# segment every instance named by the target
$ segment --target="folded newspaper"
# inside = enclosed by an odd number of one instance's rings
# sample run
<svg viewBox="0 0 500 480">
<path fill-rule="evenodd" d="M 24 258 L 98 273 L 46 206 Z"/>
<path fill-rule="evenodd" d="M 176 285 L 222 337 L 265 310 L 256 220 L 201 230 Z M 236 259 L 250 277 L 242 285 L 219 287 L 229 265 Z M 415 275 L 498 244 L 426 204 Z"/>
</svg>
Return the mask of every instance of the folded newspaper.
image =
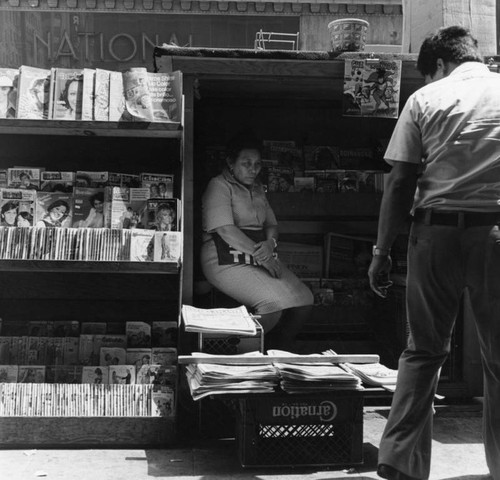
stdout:
<svg viewBox="0 0 500 480">
<path fill-rule="evenodd" d="M 207 309 L 199 308 L 188 305 L 183 305 L 181 311 L 186 332 L 217 333 L 243 335 L 253 336 L 257 334 L 256 323 L 244 305 L 236 308 L 225 308 Z"/>
<path fill-rule="evenodd" d="M 347 371 L 352 373 L 360 378 L 362 382 L 368 385 L 382 387 L 392 391 L 395 389 L 388 387 L 396 385 L 397 375 L 398 371 L 387 367 L 380 363 L 359 364 L 349 363 L 343 363 L 339 365 Z M 336 354 L 332 349 L 322 353 L 327 356 Z"/>
</svg>

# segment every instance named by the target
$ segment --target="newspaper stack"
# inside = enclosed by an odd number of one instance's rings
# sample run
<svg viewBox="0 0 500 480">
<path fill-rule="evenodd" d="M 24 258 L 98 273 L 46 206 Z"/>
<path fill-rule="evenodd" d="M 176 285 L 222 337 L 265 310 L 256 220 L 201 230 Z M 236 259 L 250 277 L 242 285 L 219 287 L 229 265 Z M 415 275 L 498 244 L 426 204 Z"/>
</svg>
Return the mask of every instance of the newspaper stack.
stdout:
<svg viewBox="0 0 500 480">
<path fill-rule="evenodd" d="M 248 364 L 242 365 L 236 364 L 226 365 L 228 364 L 193 363 L 186 366 L 186 375 L 191 394 L 194 400 L 212 395 L 223 394 L 264 393 L 273 393 L 279 384 L 279 374 L 274 366 L 270 364 Z M 191 356 L 200 356 L 209 357 L 212 355 L 194 352 Z M 252 352 L 246 355 L 257 356 L 263 355 L 258 352 Z"/>
<path fill-rule="evenodd" d="M 256 323 L 244 305 L 236 308 L 227 308 L 205 309 L 195 307 L 187 305 L 182 305 L 182 318 L 184 322 L 186 332 L 217 333 L 254 336 L 257 334 Z"/>
<path fill-rule="evenodd" d="M 365 385 L 376 386 L 385 388 L 389 390 L 394 390 L 394 386 L 396 383 L 398 370 L 389 369 L 389 368 L 380 363 L 361 364 L 343 363 L 340 366 L 346 371 L 358 376 Z M 332 349 L 322 353 L 325 355 L 337 355 Z"/>
<path fill-rule="evenodd" d="M 312 364 L 307 362 L 307 356 L 297 355 L 289 352 L 277 350 L 268 350 L 268 356 L 277 356 L 304 357 L 304 363 L 272 363 L 278 370 L 281 377 L 280 387 L 286 392 L 291 393 L 303 393 L 320 391 L 343 390 L 362 390 L 361 384 L 361 380 L 355 375 L 330 362 Z"/>
</svg>

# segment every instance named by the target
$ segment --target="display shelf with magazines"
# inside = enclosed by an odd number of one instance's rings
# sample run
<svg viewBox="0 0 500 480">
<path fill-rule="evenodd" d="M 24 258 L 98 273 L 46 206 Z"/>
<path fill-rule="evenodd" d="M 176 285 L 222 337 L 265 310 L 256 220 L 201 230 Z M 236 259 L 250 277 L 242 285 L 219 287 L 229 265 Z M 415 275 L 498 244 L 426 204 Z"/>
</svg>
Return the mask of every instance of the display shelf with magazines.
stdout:
<svg viewBox="0 0 500 480">
<path fill-rule="evenodd" d="M 90 120 L 89 112 L 77 118 L 29 117 L 0 119 L 0 193 L 1 218 L 0 233 L 0 421 L 0 448 L 68 446 L 89 447 L 98 446 L 169 446 L 175 444 L 177 433 L 177 376 L 168 386 L 163 384 L 157 367 L 167 361 L 176 369 L 177 349 L 177 326 L 180 320 L 181 297 L 190 293 L 182 288 L 184 266 L 191 265 L 192 248 L 184 248 L 192 242 L 191 214 L 184 204 L 191 190 L 190 157 L 185 157 L 187 132 L 182 123 L 183 105 L 178 103 L 175 109 L 169 108 L 169 119 L 157 115 L 150 121 L 129 121 Z M 144 171 L 166 176 L 171 180 L 169 198 L 151 188 L 151 198 L 165 198 L 178 204 L 176 231 L 166 231 L 155 225 L 147 229 L 140 221 L 136 222 L 134 205 L 124 205 L 114 228 L 104 222 L 112 211 L 112 196 L 106 195 L 108 189 L 142 188 L 139 175 Z M 91 336 L 97 337 L 105 332 L 114 338 L 126 338 L 126 325 L 139 321 L 148 323 L 156 333 L 161 325 L 165 326 L 161 335 L 150 333 L 148 345 L 124 358 L 134 365 L 100 365 L 107 357 L 96 357 L 96 343 L 89 344 Z M 65 361 L 48 360 L 50 345 L 59 345 L 64 340 Z M 80 326 L 80 344 L 74 334 L 55 325 L 68 320 Z M 92 383 L 68 380 L 94 364 L 90 372 Z M 44 370 L 45 376 L 41 383 L 27 382 L 26 374 Z M 136 242 L 132 253 L 133 238 L 147 231 L 149 242 Z M 149 358 L 151 373 L 139 375 L 140 365 Z M 42 322 L 55 324 L 53 333 L 40 333 Z M 79 351 L 90 353 L 96 363 L 86 363 L 84 357 L 75 357 Z M 102 370 L 109 367 L 112 372 L 106 382 Z M 14 366 L 23 371 L 14 381 Z M 6 361 L 7 338 L 11 357 Z M 49 217 L 52 210 L 64 218 Z M 33 191 L 34 203 L 25 193 Z M 161 336 L 168 344 L 156 344 Z M 139 346 L 130 344 L 126 348 L 132 350 Z M 124 356 L 115 355 L 120 363 Z M 121 348 L 115 344 L 105 348 Z"/>
</svg>

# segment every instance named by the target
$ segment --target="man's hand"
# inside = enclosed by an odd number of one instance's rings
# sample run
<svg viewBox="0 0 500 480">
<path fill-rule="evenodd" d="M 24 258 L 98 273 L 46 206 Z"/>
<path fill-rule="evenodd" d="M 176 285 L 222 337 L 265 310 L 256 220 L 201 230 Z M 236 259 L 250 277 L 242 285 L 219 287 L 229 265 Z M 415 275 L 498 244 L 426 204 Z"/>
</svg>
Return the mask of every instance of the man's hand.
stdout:
<svg viewBox="0 0 500 480">
<path fill-rule="evenodd" d="M 388 288 L 394 283 L 388 279 L 392 266 L 392 261 L 390 256 L 380 255 L 375 255 L 372 259 L 368 272 L 369 281 L 371 289 L 379 296 L 382 298 L 387 298 Z"/>
</svg>

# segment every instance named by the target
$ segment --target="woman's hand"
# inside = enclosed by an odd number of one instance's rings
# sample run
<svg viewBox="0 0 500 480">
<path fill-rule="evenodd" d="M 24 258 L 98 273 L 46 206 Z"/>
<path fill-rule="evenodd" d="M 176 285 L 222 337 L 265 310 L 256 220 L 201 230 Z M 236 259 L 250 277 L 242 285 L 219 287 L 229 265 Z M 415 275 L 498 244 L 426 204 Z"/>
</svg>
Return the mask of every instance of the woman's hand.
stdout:
<svg viewBox="0 0 500 480">
<path fill-rule="evenodd" d="M 267 261 L 273 257 L 275 242 L 272 238 L 264 241 L 260 242 L 255 245 L 255 249 L 252 255 L 256 259 L 258 263 L 262 264 Z"/>
<path fill-rule="evenodd" d="M 258 264 L 262 267 L 266 269 L 273 278 L 281 278 L 281 266 L 278 259 L 271 256 L 267 261 L 263 262 L 258 262 Z"/>
</svg>

